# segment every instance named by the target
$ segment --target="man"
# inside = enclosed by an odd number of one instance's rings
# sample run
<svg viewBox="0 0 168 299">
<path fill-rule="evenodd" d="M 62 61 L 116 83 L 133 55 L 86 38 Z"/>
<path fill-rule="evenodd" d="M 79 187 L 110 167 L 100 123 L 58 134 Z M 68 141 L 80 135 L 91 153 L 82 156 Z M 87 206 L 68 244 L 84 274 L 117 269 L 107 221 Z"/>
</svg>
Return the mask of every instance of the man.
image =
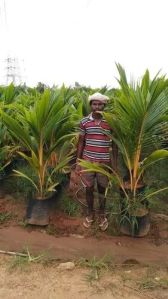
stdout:
<svg viewBox="0 0 168 299">
<path fill-rule="evenodd" d="M 111 158 L 110 157 L 110 149 L 112 145 L 109 135 L 112 131 L 106 120 L 103 119 L 101 112 L 103 111 L 106 104 L 109 99 L 108 97 L 99 93 L 94 93 L 93 95 L 89 96 L 89 100 L 91 108 L 91 114 L 81 120 L 80 125 L 80 132 L 78 145 L 77 150 L 77 161 L 76 172 L 81 175 L 81 178 L 86 187 L 86 200 L 88 208 L 88 214 L 83 224 L 85 228 L 89 228 L 95 220 L 94 207 L 94 184 L 96 179 L 97 183 L 97 187 L 99 195 L 99 226 L 102 231 L 106 230 L 108 226 L 108 221 L 105 215 L 105 206 L 106 200 L 105 195 L 105 191 L 108 184 L 108 180 L 107 176 L 101 174 L 96 172 L 80 172 L 80 168 L 78 164 L 78 159 L 83 159 L 87 161 L 110 165 Z M 113 166 L 116 167 L 117 148 L 111 152 L 113 153 Z"/>
</svg>

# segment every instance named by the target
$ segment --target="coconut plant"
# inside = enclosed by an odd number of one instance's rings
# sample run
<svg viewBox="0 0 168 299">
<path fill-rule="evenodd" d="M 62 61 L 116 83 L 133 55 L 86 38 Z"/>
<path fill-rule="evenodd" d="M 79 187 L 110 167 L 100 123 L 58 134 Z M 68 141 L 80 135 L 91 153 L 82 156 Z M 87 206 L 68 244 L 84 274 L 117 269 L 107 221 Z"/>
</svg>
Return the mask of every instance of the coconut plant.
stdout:
<svg viewBox="0 0 168 299">
<path fill-rule="evenodd" d="M 113 110 L 109 112 L 104 112 L 103 115 L 111 127 L 113 132 L 112 138 L 118 147 L 126 169 L 126 177 L 124 177 L 120 169 L 117 170 L 109 166 L 103 166 L 103 170 L 99 165 L 93 165 L 85 161 L 81 161 L 80 165 L 88 169 L 85 171 L 92 170 L 101 172 L 108 176 L 109 181 L 114 181 L 118 184 L 122 198 L 122 215 L 121 220 L 126 227 L 126 221 L 129 227 L 127 231 L 131 232 L 135 235 L 142 236 L 149 230 L 149 219 L 147 220 L 147 226 L 140 231 L 140 226 L 138 229 L 138 217 L 148 215 L 147 203 L 153 195 L 165 190 L 167 187 L 155 191 L 151 193 L 145 194 L 144 190 L 145 184 L 143 177 L 147 168 L 160 160 L 168 157 L 168 151 L 164 147 L 163 141 L 167 138 L 168 130 L 168 124 L 165 118 L 168 108 L 168 82 L 164 76 L 159 77 L 158 75 L 151 81 L 149 71 L 146 71 L 141 81 L 136 83 L 128 83 L 125 71 L 119 63 L 117 65 L 120 77 L 118 81 L 120 85 L 120 90 L 118 91 L 114 100 Z"/>
<path fill-rule="evenodd" d="M 0 118 L 0 178 L 3 179 L 9 173 L 12 168 L 12 164 L 14 159 L 15 159 L 16 153 L 17 148 L 18 150 L 18 145 L 16 144 L 15 143 L 12 137 L 9 133 L 6 127 L 2 121 L 2 118 Z M 16 101 L 17 96 L 18 92 L 12 82 L 9 86 L 1 86 L 0 89 L 0 109 L 4 109 L 10 113 L 10 111 L 9 106 Z"/>
<path fill-rule="evenodd" d="M 70 112 L 70 104 L 65 104 L 62 98 L 48 90 L 44 90 L 46 91 L 38 97 L 32 107 L 24 107 L 21 105 L 13 105 L 16 114 L 15 119 L 5 111 L 2 111 L 2 118 L 4 123 L 14 138 L 18 140 L 22 147 L 18 154 L 28 162 L 34 173 L 34 178 L 30 177 L 22 172 L 15 170 L 15 175 L 23 177 L 31 182 L 36 194 L 35 201 L 39 206 L 47 198 L 52 195 L 59 182 L 56 178 L 56 174 L 60 172 L 68 172 L 68 164 L 72 155 L 72 149 L 70 146 L 71 134 L 74 128 L 73 118 Z M 38 221 L 37 219 L 29 219 L 29 223 L 40 224 L 48 224 L 48 215 L 46 219 Z M 55 160 L 54 166 L 51 162 L 53 155 Z"/>
</svg>

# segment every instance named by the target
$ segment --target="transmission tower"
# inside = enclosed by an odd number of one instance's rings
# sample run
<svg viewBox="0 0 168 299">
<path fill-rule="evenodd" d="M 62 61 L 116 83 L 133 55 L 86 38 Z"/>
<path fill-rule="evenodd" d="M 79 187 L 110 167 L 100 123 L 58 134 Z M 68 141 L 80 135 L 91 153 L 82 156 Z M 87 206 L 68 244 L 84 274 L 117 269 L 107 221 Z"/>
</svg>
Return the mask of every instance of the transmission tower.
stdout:
<svg viewBox="0 0 168 299">
<path fill-rule="evenodd" d="M 12 81 L 14 85 L 18 85 L 22 83 L 21 76 L 21 72 L 19 64 L 19 59 L 15 57 L 10 57 L 10 56 L 5 59 L 6 68 L 5 66 L 6 72 L 6 83 L 7 85 L 11 83 Z"/>
<path fill-rule="evenodd" d="M 4 72 L 4 76 L 3 76 L 5 80 L 4 80 L 6 85 L 10 84 L 12 82 L 16 85 L 23 83 L 23 75 L 22 75 L 25 71 L 24 67 L 23 66 L 23 60 L 21 60 L 17 57 L 15 55 L 7 54 L 12 52 L 12 48 L 11 50 L 9 45 L 6 55 L 7 58 L 4 59 L 4 64 L 5 64 L 3 72 Z M 6 32 L 8 31 L 9 36 L 10 34 L 10 28 L 7 21 L 7 16 L 6 5 L 5 0 L 0 0 L 0 25 L 2 25 L 2 31 L 3 29 L 5 33 Z"/>
</svg>

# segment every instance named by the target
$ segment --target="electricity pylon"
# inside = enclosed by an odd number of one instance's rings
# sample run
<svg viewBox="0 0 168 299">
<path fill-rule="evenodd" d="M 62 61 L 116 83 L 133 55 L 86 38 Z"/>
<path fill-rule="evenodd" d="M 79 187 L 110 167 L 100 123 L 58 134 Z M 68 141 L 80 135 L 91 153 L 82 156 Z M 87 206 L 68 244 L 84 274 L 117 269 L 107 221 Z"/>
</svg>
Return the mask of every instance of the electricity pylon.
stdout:
<svg viewBox="0 0 168 299">
<path fill-rule="evenodd" d="M 6 57 L 7 58 L 3 59 L 3 66 L 5 63 L 5 66 L 3 68 L 3 73 L 4 73 L 3 77 L 6 85 L 10 84 L 12 82 L 16 85 L 23 83 L 23 75 L 22 75 L 25 71 L 24 67 L 23 66 L 24 62 L 14 55 L 8 54 L 13 52 L 10 45 L 8 45 L 7 50 Z M 3 32 L 6 33 L 10 36 L 10 27 L 7 21 L 7 17 L 6 4 L 5 0 L 0 0 L 0 23 L 1 31 L 5 31 Z"/>
</svg>

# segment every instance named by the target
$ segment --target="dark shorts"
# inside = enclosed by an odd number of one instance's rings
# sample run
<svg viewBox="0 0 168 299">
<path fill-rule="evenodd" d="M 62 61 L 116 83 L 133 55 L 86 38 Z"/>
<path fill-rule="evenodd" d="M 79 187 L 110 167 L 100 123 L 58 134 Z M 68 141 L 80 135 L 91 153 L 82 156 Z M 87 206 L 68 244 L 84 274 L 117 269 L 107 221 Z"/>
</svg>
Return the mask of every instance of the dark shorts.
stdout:
<svg viewBox="0 0 168 299">
<path fill-rule="evenodd" d="M 98 184 L 102 187 L 106 188 L 108 185 L 109 180 L 108 177 L 103 174 L 96 172 L 81 172 L 81 178 L 82 184 L 86 187 L 90 187 L 88 188 L 94 187 L 95 182 L 97 182 L 97 184 Z M 83 167 L 82 169 L 84 169 Z"/>
</svg>

